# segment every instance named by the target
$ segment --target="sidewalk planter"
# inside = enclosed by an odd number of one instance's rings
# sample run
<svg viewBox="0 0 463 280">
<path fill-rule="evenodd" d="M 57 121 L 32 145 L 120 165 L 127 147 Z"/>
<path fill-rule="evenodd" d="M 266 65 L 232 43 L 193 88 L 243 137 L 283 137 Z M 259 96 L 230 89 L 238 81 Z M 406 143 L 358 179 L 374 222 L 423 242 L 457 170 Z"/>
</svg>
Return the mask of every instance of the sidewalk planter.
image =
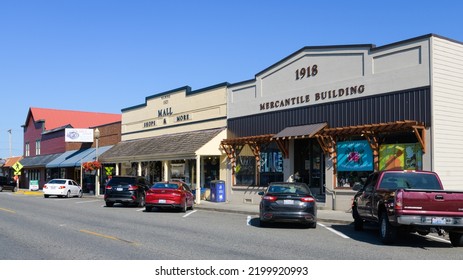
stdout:
<svg viewBox="0 0 463 280">
<path fill-rule="evenodd" d="M 210 186 L 211 192 L 210 197 L 210 201 L 213 202 L 224 202 L 226 201 L 225 182 L 221 180 L 213 180 L 215 181 L 211 181 Z"/>
</svg>

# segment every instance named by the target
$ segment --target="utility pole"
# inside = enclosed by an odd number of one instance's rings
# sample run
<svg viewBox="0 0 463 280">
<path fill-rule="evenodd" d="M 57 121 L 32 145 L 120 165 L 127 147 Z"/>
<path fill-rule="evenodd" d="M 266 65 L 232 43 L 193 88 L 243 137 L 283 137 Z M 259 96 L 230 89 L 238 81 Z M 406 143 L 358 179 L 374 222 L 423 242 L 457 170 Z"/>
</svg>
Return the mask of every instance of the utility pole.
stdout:
<svg viewBox="0 0 463 280">
<path fill-rule="evenodd" d="M 9 155 L 11 159 L 12 156 L 12 129 L 10 129 L 8 130 L 9 136 Z"/>
</svg>

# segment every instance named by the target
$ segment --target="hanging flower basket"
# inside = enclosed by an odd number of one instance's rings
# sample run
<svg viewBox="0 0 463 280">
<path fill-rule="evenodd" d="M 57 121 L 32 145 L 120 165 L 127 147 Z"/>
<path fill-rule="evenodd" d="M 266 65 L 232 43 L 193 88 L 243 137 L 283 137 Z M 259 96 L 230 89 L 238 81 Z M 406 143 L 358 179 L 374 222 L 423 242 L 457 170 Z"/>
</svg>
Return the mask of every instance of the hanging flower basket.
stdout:
<svg viewBox="0 0 463 280">
<path fill-rule="evenodd" d="M 86 171 L 84 172 L 92 172 L 97 170 L 101 168 L 101 163 L 98 161 L 90 161 L 82 164 L 82 168 Z"/>
</svg>

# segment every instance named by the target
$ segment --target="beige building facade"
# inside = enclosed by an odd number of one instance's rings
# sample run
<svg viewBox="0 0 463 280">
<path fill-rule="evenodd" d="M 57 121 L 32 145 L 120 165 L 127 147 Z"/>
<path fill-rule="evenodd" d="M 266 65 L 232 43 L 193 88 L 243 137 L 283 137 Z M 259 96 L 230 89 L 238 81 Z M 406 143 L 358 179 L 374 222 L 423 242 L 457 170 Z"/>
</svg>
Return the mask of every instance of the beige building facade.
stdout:
<svg viewBox="0 0 463 280">
<path fill-rule="evenodd" d="M 121 142 L 100 157 L 103 162 L 116 164 L 116 175 L 137 175 L 146 177 L 151 183 L 173 179 L 181 179 L 190 184 L 196 194 L 196 203 L 200 203 L 200 199 L 212 181 L 219 180 L 226 181 L 226 174 L 227 166 L 226 155 L 220 148 L 221 141 L 226 138 L 227 90 L 228 83 L 224 83 L 193 91 L 190 87 L 184 87 L 146 97 L 143 104 L 122 109 L 122 115 Z"/>
</svg>

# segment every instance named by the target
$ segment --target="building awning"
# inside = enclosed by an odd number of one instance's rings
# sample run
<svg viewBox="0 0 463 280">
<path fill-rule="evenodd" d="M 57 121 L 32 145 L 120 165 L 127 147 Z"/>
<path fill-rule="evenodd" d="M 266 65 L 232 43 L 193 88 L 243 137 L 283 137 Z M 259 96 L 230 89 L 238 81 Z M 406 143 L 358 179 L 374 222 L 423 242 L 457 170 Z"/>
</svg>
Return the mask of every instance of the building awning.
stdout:
<svg viewBox="0 0 463 280">
<path fill-rule="evenodd" d="M 306 125 L 296 126 L 287 127 L 280 131 L 280 132 L 273 136 L 273 139 L 277 140 L 280 139 L 306 138 L 308 138 L 314 137 L 314 135 L 326 127 L 327 127 L 327 123 L 325 122 L 323 123 L 319 123 Z"/>
<path fill-rule="evenodd" d="M 12 167 L 15 164 L 22 159 L 22 156 L 19 156 L 15 157 L 11 157 L 6 159 L 4 163 L 3 167 L 8 168 Z"/>
<path fill-rule="evenodd" d="M 100 160 L 104 163 L 113 163 L 131 161 L 157 161 L 181 159 L 191 159 L 196 157 L 197 151 L 210 142 L 221 133 L 225 131 L 225 128 L 214 129 L 188 132 L 164 135 L 141 139 L 123 141 L 117 144 L 106 152 L 100 156 Z M 219 148 L 220 140 L 216 145 L 217 154 L 220 154 Z"/>
<path fill-rule="evenodd" d="M 91 161 L 95 160 L 96 156 L 96 148 L 87 148 L 89 149 L 74 150 L 68 151 L 64 153 L 46 165 L 47 168 L 57 168 L 76 167 L 80 166 L 84 162 Z M 98 148 L 98 155 L 102 154 L 114 146 L 104 146 Z"/>
<path fill-rule="evenodd" d="M 37 168 L 44 167 L 49 163 L 61 155 L 63 153 L 57 153 L 59 154 L 55 154 L 36 156 L 23 158 L 20 162 L 23 167 L 28 168 Z"/>
</svg>

